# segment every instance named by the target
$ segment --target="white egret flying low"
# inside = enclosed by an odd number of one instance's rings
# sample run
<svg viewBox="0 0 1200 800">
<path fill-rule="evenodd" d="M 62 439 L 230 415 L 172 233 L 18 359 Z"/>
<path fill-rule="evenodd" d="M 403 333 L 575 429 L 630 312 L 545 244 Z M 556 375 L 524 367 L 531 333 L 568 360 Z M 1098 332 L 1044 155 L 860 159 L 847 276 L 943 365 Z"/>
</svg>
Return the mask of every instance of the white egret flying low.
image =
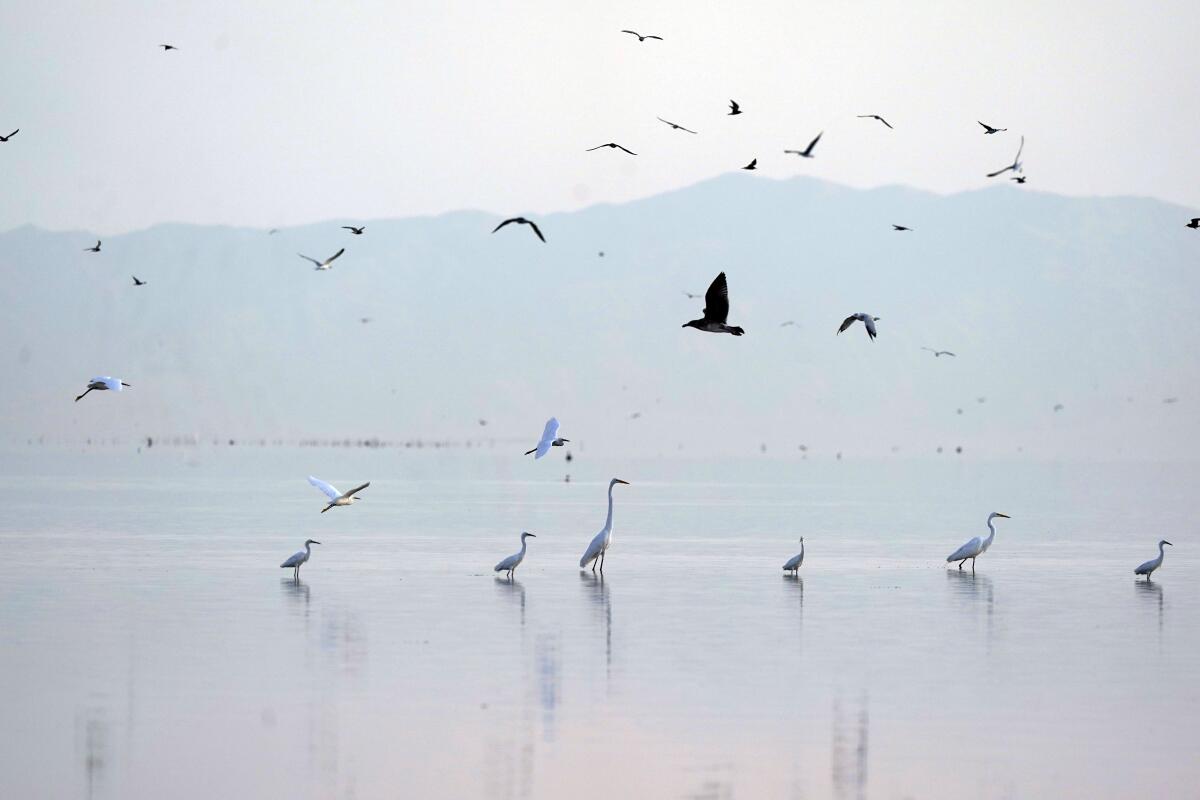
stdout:
<svg viewBox="0 0 1200 800">
<path fill-rule="evenodd" d="M 324 513 L 334 506 L 349 506 L 356 500 L 362 499 L 355 496 L 358 492 L 370 486 L 369 481 L 347 492 L 342 493 L 332 485 L 313 476 L 308 476 L 308 482 L 319 489 L 330 498 L 330 502 L 320 513 Z"/>
<path fill-rule="evenodd" d="M 606 520 L 604 526 L 592 540 L 580 561 L 580 568 L 585 569 L 588 564 L 592 564 L 592 571 L 596 572 L 597 560 L 602 574 L 603 572 L 604 555 L 611 544 L 612 538 L 613 499 L 612 495 L 613 487 L 617 484 L 630 485 L 627 481 L 614 477 L 610 482 L 608 488 L 608 507 Z"/>
<path fill-rule="evenodd" d="M 524 532 L 520 536 L 521 542 L 521 546 L 520 551 L 504 559 L 494 567 L 494 572 L 507 572 L 510 579 L 512 578 L 516 568 L 522 563 L 527 551 L 527 537 L 537 538 L 535 534 Z"/>
<path fill-rule="evenodd" d="M 536 453 L 535 460 L 543 457 L 549 450 L 553 446 L 560 447 L 570 440 L 564 438 L 558 437 L 558 432 L 560 425 L 556 418 L 552 417 L 547 421 L 542 435 L 537 445 L 532 449 L 523 453 L 526 455 Z"/>
<path fill-rule="evenodd" d="M 280 565 L 281 568 L 294 568 L 294 579 L 299 580 L 299 567 L 309 560 L 311 552 L 310 546 L 313 544 L 321 544 L 318 540 L 307 539 L 304 544 L 305 549 L 296 553 L 291 556 Z"/>
<path fill-rule="evenodd" d="M 804 545 L 804 539 L 802 536 L 799 541 L 801 545 L 800 552 L 786 562 L 782 569 L 786 572 L 790 572 L 797 575 L 798 570 L 803 563 L 805 554 Z"/>
<path fill-rule="evenodd" d="M 1173 544 L 1166 540 L 1161 540 L 1158 544 L 1159 551 L 1159 555 L 1155 558 L 1145 562 L 1138 566 L 1135 570 L 1135 575 L 1145 575 L 1149 582 L 1152 573 L 1162 565 L 1164 556 L 1163 545 L 1168 545 L 1173 546 Z"/>
<path fill-rule="evenodd" d="M 75 398 L 75 402 L 77 402 L 93 390 L 111 390 L 119 392 L 125 387 L 131 387 L 130 384 L 109 376 L 100 376 L 92 378 L 89 382 L 86 391 Z"/>
<path fill-rule="evenodd" d="M 946 558 L 947 563 L 958 561 L 960 571 L 966 559 L 972 560 L 973 571 L 975 566 L 975 559 L 989 549 L 993 542 L 996 532 L 992 522 L 993 518 L 1010 518 L 1007 514 L 992 512 L 987 519 L 987 523 L 990 533 L 986 539 L 976 537 L 967 542 Z"/>
</svg>

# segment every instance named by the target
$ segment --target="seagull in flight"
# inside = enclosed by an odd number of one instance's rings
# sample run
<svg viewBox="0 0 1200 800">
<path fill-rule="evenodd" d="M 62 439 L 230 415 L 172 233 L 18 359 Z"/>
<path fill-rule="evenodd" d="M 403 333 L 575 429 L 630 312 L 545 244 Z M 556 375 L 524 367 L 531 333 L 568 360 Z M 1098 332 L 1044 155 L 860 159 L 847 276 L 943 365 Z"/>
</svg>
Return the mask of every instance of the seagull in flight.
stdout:
<svg viewBox="0 0 1200 800">
<path fill-rule="evenodd" d="M 1023 150 L 1024 138 L 1022 135 L 1020 146 L 1017 154 L 1012 164 L 994 172 L 988 174 L 987 177 L 995 177 L 1008 171 L 1012 171 L 1018 173 L 1022 171 L 1023 166 L 1020 160 L 1021 154 Z"/>
<path fill-rule="evenodd" d="M 740 109 L 739 104 L 735 101 L 731 99 L 730 102 L 730 110 L 728 115 L 738 115 L 743 113 Z"/>
<path fill-rule="evenodd" d="M 560 447 L 570 440 L 558 436 L 558 432 L 560 425 L 556 418 L 552 417 L 546 422 L 543 433 L 536 447 L 523 454 L 527 455 L 536 453 L 535 460 L 542 458 L 548 452 L 551 447 Z"/>
<path fill-rule="evenodd" d="M 705 297 L 705 306 L 702 318 L 684 323 L 682 327 L 693 327 L 703 331 L 717 333 L 725 332 L 737 336 L 743 335 L 744 331 L 741 327 L 726 325 L 729 309 L 728 289 L 725 273 L 721 272 L 714 280 L 707 291 Z"/>
<path fill-rule="evenodd" d="M 781 323 L 780 327 L 796 326 L 798 324 L 793 320 L 789 320 Z"/>
<path fill-rule="evenodd" d="M 796 150 L 785 150 L 784 154 L 795 154 L 805 158 L 813 158 L 813 149 L 823 135 L 823 130 L 810 142 L 806 149 L 802 151 Z"/>
<path fill-rule="evenodd" d="M 89 382 L 86 391 L 75 398 L 75 402 L 77 402 L 93 390 L 101 390 L 99 391 L 111 390 L 119 392 L 125 387 L 131 387 L 131 385 L 124 382 L 119 379 L 108 376 L 93 377 Z"/>
<path fill-rule="evenodd" d="M 351 231 L 353 235 L 362 235 L 365 229 L 365 226 L 356 227 L 352 226 L 341 226 L 343 229 Z"/>
<path fill-rule="evenodd" d="M 176 46 L 168 44 L 160 44 L 159 46 L 166 52 L 172 50 L 179 50 Z"/>
<path fill-rule="evenodd" d="M 876 114 L 871 114 L 867 115 L 857 115 L 858 118 L 865 118 L 874 119 L 879 121 L 890 129 L 894 128 L 881 116 Z"/>
<path fill-rule="evenodd" d="M 1184 226 L 1194 229 L 1200 228 L 1200 218 L 1193 218 Z"/>
<path fill-rule="evenodd" d="M 322 271 L 331 269 L 332 262 L 341 256 L 344 252 L 344 248 L 342 248 L 333 255 L 323 261 L 319 261 L 308 256 L 298 253 L 299 256 L 315 264 L 318 271 Z"/>
<path fill-rule="evenodd" d="M 691 293 L 686 291 L 682 292 L 690 299 L 696 299 L 701 297 L 703 295 Z"/>
<path fill-rule="evenodd" d="M 657 119 L 665 124 L 669 125 L 672 129 L 685 131 L 689 133 L 696 134 L 697 132 L 680 125 L 664 119 L 660 117 L 656 117 Z"/>
<path fill-rule="evenodd" d="M 13 132 L 6 136 L 0 136 L 0 142 L 7 142 L 10 138 L 18 133 L 20 129 L 15 129 Z"/>
<path fill-rule="evenodd" d="M 932 348 L 923 347 L 920 349 L 933 353 L 937 357 L 944 355 L 952 357 L 956 357 L 956 354 L 952 352 L 943 350 L 936 350 Z"/>
<path fill-rule="evenodd" d="M 863 322 L 869 337 L 873 341 L 876 337 L 876 329 L 874 323 L 880 319 L 871 315 L 860 312 L 847 317 L 842 323 L 837 332 L 839 334 L 849 328 L 854 322 L 859 321 Z"/>
<path fill-rule="evenodd" d="M 591 152 L 606 147 L 619 149 L 631 155 L 637 155 L 636 153 L 614 142 L 610 142 L 586 150 L 585 152 Z"/>
<path fill-rule="evenodd" d="M 365 483 L 346 493 L 342 493 L 330 484 L 313 476 L 309 476 L 308 480 L 310 484 L 322 491 L 330 500 L 328 504 L 320 513 L 324 513 L 334 506 L 349 506 L 355 501 L 361 499 L 354 495 L 368 487 L 370 482 Z"/>
<path fill-rule="evenodd" d="M 517 217 L 503 220 L 492 232 L 493 234 L 508 224 L 513 223 L 529 225 L 533 231 L 543 243 L 546 241 L 537 225 L 533 222 L 523 217 Z"/>
<path fill-rule="evenodd" d="M 740 169 L 747 170 L 757 170 L 757 160 L 755 157 L 750 163 Z"/>
<path fill-rule="evenodd" d="M 86 248 L 82 249 L 86 252 L 90 252 L 97 253 L 101 252 L 101 242 L 99 239 L 94 247 Z"/>
<path fill-rule="evenodd" d="M 995 128 L 984 123 L 980 121 L 976 121 L 984 128 L 985 135 L 995 134 L 995 133 L 1007 131 L 1006 129 Z"/>
<path fill-rule="evenodd" d="M 1016 182 L 1019 184 L 1024 184 L 1027 180 L 1027 176 L 1018 176 L 1012 177 L 1009 179 Z"/>
<path fill-rule="evenodd" d="M 647 39 L 653 39 L 663 41 L 663 37 L 655 35 L 642 35 L 635 31 L 626 29 L 620 32 L 630 34 L 637 36 L 639 42 L 643 42 Z"/>
<path fill-rule="evenodd" d="M 914 230 L 909 227 L 902 225 L 892 224 L 894 231 L 910 231 Z"/>
<path fill-rule="evenodd" d="M 141 280 L 135 276 L 131 276 L 134 282 L 134 286 L 141 286 L 146 285 L 147 281 Z"/>
</svg>

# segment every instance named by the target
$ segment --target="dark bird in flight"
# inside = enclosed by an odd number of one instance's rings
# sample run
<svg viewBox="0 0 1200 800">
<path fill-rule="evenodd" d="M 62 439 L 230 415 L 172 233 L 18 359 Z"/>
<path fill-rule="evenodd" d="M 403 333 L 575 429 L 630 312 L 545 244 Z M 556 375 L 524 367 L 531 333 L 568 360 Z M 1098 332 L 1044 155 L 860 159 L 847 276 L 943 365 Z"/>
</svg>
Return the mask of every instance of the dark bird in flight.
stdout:
<svg viewBox="0 0 1200 800">
<path fill-rule="evenodd" d="M 718 333 L 724 332 L 737 336 L 743 335 L 744 331 L 741 327 L 726 325 L 729 309 L 728 289 L 725 275 L 722 271 L 714 280 L 705 294 L 705 306 L 702 318 L 684 323 L 683 327 L 693 327 L 702 331 Z"/>
<path fill-rule="evenodd" d="M 793 320 L 789 320 L 781 323 L 780 327 L 794 326 L 798 324 Z"/>
<path fill-rule="evenodd" d="M 662 37 L 655 35 L 642 35 L 635 31 L 631 30 L 623 30 L 620 32 L 635 35 L 639 40 L 639 42 L 643 42 L 647 39 L 654 39 L 662 41 L 663 39 Z"/>
<path fill-rule="evenodd" d="M 316 270 L 322 271 L 332 269 L 332 262 L 341 256 L 344 252 L 344 247 L 336 253 L 323 261 L 319 261 L 315 259 L 302 254 L 297 254 L 302 258 L 316 264 Z"/>
<path fill-rule="evenodd" d="M 894 231 L 910 231 L 914 230 L 909 227 L 902 225 L 892 224 Z"/>
<path fill-rule="evenodd" d="M 606 147 L 619 149 L 631 155 L 637 155 L 637 154 L 618 144 L 613 142 L 609 142 L 586 150 L 586 152 L 590 152 L 596 150 Z"/>
<path fill-rule="evenodd" d="M 273 228 L 268 231 L 268 235 L 273 235 L 277 233 L 279 229 L 275 228 Z"/>
<path fill-rule="evenodd" d="M 684 291 L 683 293 L 690 299 L 696 299 L 702 296 L 701 295 L 688 292 Z"/>
<path fill-rule="evenodd" d="M 745 170 L 757 170 L 757 159 L 755 158 L 748 164 L 741 169 Z"/>
<path fill-rule="evenodd" d="M 656 117 L 657 119 L 665 124 L 669 125 L 672 129 L 685 131 L 689 133 L 696 134 L 697 132 L 680 125 L 664 119 L 660 117 Z"/>
<path fill-rule="evenodd" d="M 1020 146 L 1017 154 L 1012 164 L 987 175 L 989 178 L 997 176 L 1011 170 L 1015 173 L 1021 172 L 1023 166 L 1020 161 L 1020 157 L 1023 150 L 1024 137 L 1022 135 Z"/>
<path fill-rule="evenodd" d="M 956 357 L 956 354 L 952 352 L 943 350 L 936 350 L 932 348 L 923 347 L 920 349 L 933 353 L 937 357 L 944 355 L 952 357 Z"/>
<path fill-rule="evenodd" d="M 742 113 L 739 104 L 735 101 L 731 99 L 730 102 L 730 110 L 728 115 L 738 115 Z"/>
<path fill-rule="evenodd" d="M 13 130 L 13 132 L 6 136 L 0 136 L 0 142 L 7 142 L 10 138 L 18 133 L 19 129 Z"/>
<path fill-rule="evenodd" d="M 784 150 L 785 154 L 795 154 L 805 158 L 813 158 L 813 149 L 823 135 L 823 131 L 809 143 L 806 149 L 802 151 L 796 150 Z"/>
<path fill-rule="evenodd" d="M 508 224 L 513 223 L 529 225 L 533 231 L 543 243 L 546 241 L 537 225 L 533 222 L 523 217 L 517 217 L 505 220 L 498 225 L 492 232 L 493 234 Z"/>
<path fill-rule="evenodd" d="M 1192 218 L 1185 226 L 1194 229 L 1200 228 L 1200 218 Z"/>
<path fill-rule="evenodd" d="M 102 241 L 98 240 L 95 246 L 88 248 L 84 248 L 84 251 L 89 252 L 97 253 L 101 252 L 101 242 Z"/>
<path fill-rule="evenodd" d="M 161 44 L 159 45 L 164 51 L 164 52 L 172 50 L 179 50 L 176 46 L 168 44 Z"/>
<path fill-rule="evenodd" d="M 353 235 L 362 235 L 365 229 L 365 226 L 358 227 L 350 226 L 340 226 L 344 229 L 351 231 Z"/>
<path fill-rule="evenodd" d="M 867 115 L 857 115 L 858 118 L 865 118 L 874 119 L 879 121 L 890 129 L 894 128 L 881 116 L 874 114 Z"/>
<path fill-rule="evenodd" d="M 136 277 L 138 276 L 131 276 L 133 280 L 135 286 L 141 286 L 146 285 L 146 282 Z"/>
<path fill-rule="evenodd" d="M 984 128 L 985 135 L 995 134 L 995 133 L 1007 131 L 1006 129 L 995 128 L 984 123 L 980 121 L 976 121 Z"/>
<path fill-rule="evenodd" d="M 839 334 L 848 329 L 855 321 L 862 321 L 871 340 L 876 339 L 876 329 L 874 323 L 880 319 L 865 313 L 860 312 L 847 317 L 842 323 L 837 332 Z"/>
<path fill-rule="evenodd" d="M 1027 180 L 1027 176 L 1017 176 L 1009 179 L 1016 182 L 1019 184 L 1024 184 Z"/>
</svg>

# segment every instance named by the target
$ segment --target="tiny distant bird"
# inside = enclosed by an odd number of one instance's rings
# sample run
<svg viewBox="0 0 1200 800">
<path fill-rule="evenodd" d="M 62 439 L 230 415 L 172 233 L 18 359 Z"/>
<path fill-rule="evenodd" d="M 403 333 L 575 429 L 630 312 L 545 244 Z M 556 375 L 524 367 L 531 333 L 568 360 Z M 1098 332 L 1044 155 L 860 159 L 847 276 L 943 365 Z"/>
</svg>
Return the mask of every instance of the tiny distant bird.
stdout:
<svg viewBox="0 0 1200 800">
<path fill-rule="evenodd" d="M 360 319 L 360 323 L 362 324 L 366 324 L 370 323 L 372 318 L 368 317 L 361 317 Z"/>
<path fill-rule="evenodd" d="M 975 559 L 987 551 L 993 543 L 996 532 L 992 522 L 993 518 L 1010 518 L 1006 515 L 998 512 L 994 512 L 987 517 L 987 523 L 990 533 L 986 539 L 979 537 L 974 537 L 946 558 L 947 563 L 958 561 L 960 571 L 967 559 L 972 560 L 972 567 L 974 571 Z M 961 452 L 960 446 L 955 452 Z"/>
<path fill-rule="evenodd" d="M 513 223 L 529 225 L 540 240 L 545 244 L 546 241 L 537 225 L 533 222 L 523 217 L 517 217 L 504 220 L 492 230 L 493 234 L 508 224 Z"/>
<path fill-rule="evenodd" d="M 161 47 L 165 52 L 173 50 L 179 50 L 176 46 L 169 44 L 160 44 L 159 47 Z"/>
<path fill-rule="evenodd" d="M 804 540 L 802 536 L 799 541 L 802 546 L 799 553 L 787 561 L 783 567 L 783 572 L 791 572 L 793 575 L 797 573 L 803 562 L 805 553 L 804 548 Z"/>
<path fill-rule="evenodd" d="M 662 37 L 655 35 L 642 35 L 632 30 L 623 30 L 620 32 L 635 35 L 639 40 L 639 42 L 643 42 L 647 39 L 653 39 L 663 41 Z"/>
<path fill-rule="evenodd" d="M 1016 182 L 1019 184 L 1024 184 L 1027 180 L 1027 176 L 1018 176 L 1012 177 L 1009 179 Z"/>
<path fill-rule="evenodd" d="M 546 423 L 541 437 L 535 448 L 523 453 L 527 455 L 536 453 L 535 460 L 542 458 L 548 452 L 551 447 L 560 447 L 570 440 L 558 436 L 558 432 L 560 425 L 556 418 L 552 417 Z"/>
<path fill-rule="evenodd" d="M 101 391 L 110 390 L 118 392 L 122 391 L 125 387 L 131 388 L 131 385 L 120 380 L 109 376 L 93 377 L 89 382 L 86 391 L 75 398 L 75 402 L 77 402 L 93 390 L 97 390 Z"/>
<path fill-rule="evenodd" d="M 135 286 L 141 286 L 146 285 L 146 282 L 136 277 L 138 276 L 131 276 L 133 280 Z"/>
<path fill-rule="evenodd" d="M 686 291 L 682 292 L 690 299 L 696 299 L 701 297 L 703 295 L 691 293 Z"/>
<path fill-rule="evenodd" d="M 660 121 L 668 125 L 675 130 L 681 130 L 689 133 L 696 134 L 697 132 L 680 125 L 664 119 L 660 117 L 655 117 Z"/>
<path fill-rule="evenodd" d="M 858 118 L 865 118 L 874 119 L 879 121 L 890 129 L 894 128 L 881 116 L 874 114 L 867 115 L 857 115 Z"/>
<path fill-rule="evenodd" d="M 936 350 L 932 348 L 927 347 L 923 347 L 920 349 L 933 353 L 937 357 L 944 355 L 952 357 L 956 357 L 956 354 L 952 352 L 943 350 Z"/>
<path fill-rule="evenodd" d="M 740 169 L 747 170 L 757 170 L 757 160 L 755 157 L 750 163 Z"/>
<path fill-rule="evenodd" d="M 1135 569 L 1135 575 L 1146 575 L 1147 581 L 1151 580 L 1151 574 L 1157 569 L 1161 567 L 1164 556 L 1163 545 L 1172 546 L 1174 545 L 1166 540 L 1161 540 L 1158 544 L 1159 554 L 1157 558 L 1144 562 Z"/>
<path fill-rule="evenodd" d="M 343 229 L 351 231 L 353 235 L 362 235 L 365 229 L 365 226 L 358 227 L 350 226 L 341 226 Z"/>
<path fill-rule="evenodd" d="M 1061 404 L 1056 404 L 1053 408 L 1054 413 L 1055 412 L 1059 412 L 1065 409 L 1064 405 L 1060 403 Z"/>
<path fill-rule="evenodd" d="M 101 242 L 99 239 L 94 247 L 86 248 L 82 249 L 86 252 L 90 252 L 97 253 L 101 252 Z"/>
<path fill-rule="evenodd" d="M 1162 400 L 1163 404 L 1174 404 L 1178 402 L 1178 397 L 1169 397 Z"/>
<path fill-rule="evenodd" d="M 728 289 L 725 273 L 721 272 L 714 280 L 705 294 L 705 306 L 702 318 L 684 323 L 682 327 L 693 327 L 702 331 L 718 333 L 724 332 L 737 336 L 741 336 L 745 333 L 742 327 L 726 325 L 729 309 Z"/>
<path fill-rule="evenodd" d="M 784 154 L 795 154 L 805 158 L 814 158 L 813 149 L 823 135 L 823 130 L 810 142 L 806 149 L 802 151 L 796 150 L 785 150 Z"/>
<path fill-rule="evenodd" d="M 793 320 L 789 320 L 781 323 L 780 327 L 794 326 L 798 324 Z"/>
<path fill-rule="evenodd" d="M 731 99 L 730 102 L 730 110 L 728 115 L 738 115 L 742 113 L 739 104 L 735 101 Z"/>
<path fill-rule="evenodd" d="M 902 225 L 892 224 L 893 229 L 896 231 L 910 231 L 914 230 L 909 227 Z"/>
<path fill-rule="evenodd" d="M 345 493 L 341 493 L 332 485 L 313 476 L 308 476 L 308 482 L 323 492 L 331 500 L 328 504 L 320 513 L 324 513 L 334 506 L 347 506 L 360 499 L 356 494 L 369 486 L 369 481 Z"/>
<path fill-rule="evenodd" d="M 1023 150 L 1024 137 L 1022 136 L 1018 152 L 1012 164 L 994 172 L 986 175 L 990 178 L 997 176 L 1011 170 L 1015 173 L 1021 172 L 1023 166 L 1020 161 L 1020 157 Z"/>
<path fill-rule="evenodd" d="M 1006 129 L 995 128 L 984 123 L 980 121 L 976 121 L 984 128 L 985 135 L 995 134 L 995 133 L 1007 131 Z"/>
<path fill-rule="evenodd" d="M 1192 218 L 1185 226 L 1194 229 L 1200 228 L 1200 218 Z"/>
<path fill-rule="evenodd" d="M 527 537 L 537 538 L 535 534 L 524 532 L 520 535 L 521 547 L 519 552 L 504 559 L 494 567 L 494 572 L 508 572 L 507 578 L 512 579 L 516 568 L 522 563 L 527 551 Z"/>
<path fill-rule="evenodd" d="M 874 323 L 881 319 L 865 313 L 860 312 L 847 317 L 841 324 L 837 332 L 839 334 L 849 328 L 854 322 L 859 321 L 863 322 L 869 337 L 872 341 L 876 336 L 876 329 Z"/>
<path fill-rule="evenodd" d="M 604 251 L 599 251 L 598 253 L 598 257 L 603 258 L 605 255 Z"/>
<path fill-rule="evenodd" d="M 273 235 L 277 233 L 278 233 L 279 229 L 275 228 L 273 228 L 268 231 L 268 235 Z"/>
<path fill-rule="evenodd" d="M 299 581 L 299 572 L 300 566 L 307 562 L 310 558 L 311 552 L 310 546 L 314 544 L 321 544 L 318 540 L 307 539 L 304 544 L 305 549 L 294 554 L 279 566 L 282 568 L 294 568 L 294 579 Z"/>
<path fill-rule="evenodd" d="M 638 412 L 634 412 L 629 415 L 628 420 L 634 420 L 638 419 L 643 415 L 640 411 Z"/>
<path fill-rule="evenodd" d="M 18 133 L 20 129 L 15 129 L 13 132 L 6 136 L 0 136 L 0 143 L 7 142 L 10 138 Z"/>
<path fill-rule="evenodd" d="M 486 419 L 479 419 L 477 423 L 481 426 L 486 426 L 488 423 Z"/>
<path fill-rule="evenodd" d="M 606 147 L 619 149 L 631 155 L 637 155 L 636 153 L 614 142 L 610 142 L 586 150 L 585 152 L 591 152 Z"/>
<path fill-rule="evenodd" d="M 332 262 L 341 256 L 344 252 L 344 248 L 342 248 L 333 255 L 322 261 L 317 260 L 302 254 L 297 253 L 301 257 L 315 264 L 318 271 L 322 271 L 331 269 Z"/>
</svg>

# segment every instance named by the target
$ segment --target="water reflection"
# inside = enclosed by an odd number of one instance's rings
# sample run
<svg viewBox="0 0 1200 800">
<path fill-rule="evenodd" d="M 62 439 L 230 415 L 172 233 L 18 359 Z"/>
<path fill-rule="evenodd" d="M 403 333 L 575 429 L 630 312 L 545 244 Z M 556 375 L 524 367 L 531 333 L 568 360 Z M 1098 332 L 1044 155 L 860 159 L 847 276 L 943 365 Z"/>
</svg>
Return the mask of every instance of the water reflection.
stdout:
<svg viewBox="0 0 1200 800">
<path fill-rule="evenodd" d="M 1161 645 L 1161 635 L 1163 626 L 1164 614 L 1164 593 L 1161 585 L 1152 581 L 1146 580 L 1135 580 L 1135 593 L 1139 596 L 1156 605 L 1158 626 Z"/>
<path fill-rule="evenodd" d="M 946 573 L 948 582 L 952 590 L 952 594 L 969 602 L 976 608 L 981 601 L 985 606 L 985 629 L 988 652 L 990 652 L 994 636 L 994 623 L 995 601 L 992 579 L 986 575 L 970 572 L 947 569 Z"/>
<path fill-rule="evenodd" d="M 102 793 L 103 785 L 108 758 L 109 725 L 104 708 L 92 706 L 85 709 L 77 715 L 76 723 L 77 731 L 77 747 L 82 753 L 86 795 L 89 799 L 97 796 L 98 792 Z"/>
<path fill-rule="evenodd" d="M 513 578 L 497 576 L 493 581 L 499 593 L 510 598 L 519 605 L 520 615 L 520 623 L 523 633 L 526 625 L 526 593 L 524 585 Z"/>
<path fill-rule="evenodd" d="M 306 621 L 309 614 L 311 597 L 309 586 L 298 578 L 289 577 L 280 579 L 280 587 L 285 596 L 301 611 Z"/>
<path fill-rule="evenodd" d="M 612 611 L 611 600 L 608 587 L 603 576 L 586 572 L 580 572 L 581 585 L 584 589 L 586 597 L 603 613 L 605 632 L 606 650 L 606 677 L 611 677 L 612 653 Z"/>
<path fill-rule="evenodd" d="M 535 647 L 536 671 L 538 681 L 539 699 L 542 711 L 543 739 L 549 743 L 554 740 L 557 707 L 561 696 L 561 660 L 557 634 L 540 634 Z"/>
<path fill-rule="evenodd" d="M 835 697 L 833 704 L 833 722 L 831 756 L 831 765 L 833 796 L 839 800 L 851 797 L 851 790 L 856 800 L 865 800 L 868 774 L 869 752 L 869 724 L 868 699 L 865 693 L 861 700 L 856 724 L 857 741 L 851 756 L 848 737 L 840 699 Z"/>
</svg>

